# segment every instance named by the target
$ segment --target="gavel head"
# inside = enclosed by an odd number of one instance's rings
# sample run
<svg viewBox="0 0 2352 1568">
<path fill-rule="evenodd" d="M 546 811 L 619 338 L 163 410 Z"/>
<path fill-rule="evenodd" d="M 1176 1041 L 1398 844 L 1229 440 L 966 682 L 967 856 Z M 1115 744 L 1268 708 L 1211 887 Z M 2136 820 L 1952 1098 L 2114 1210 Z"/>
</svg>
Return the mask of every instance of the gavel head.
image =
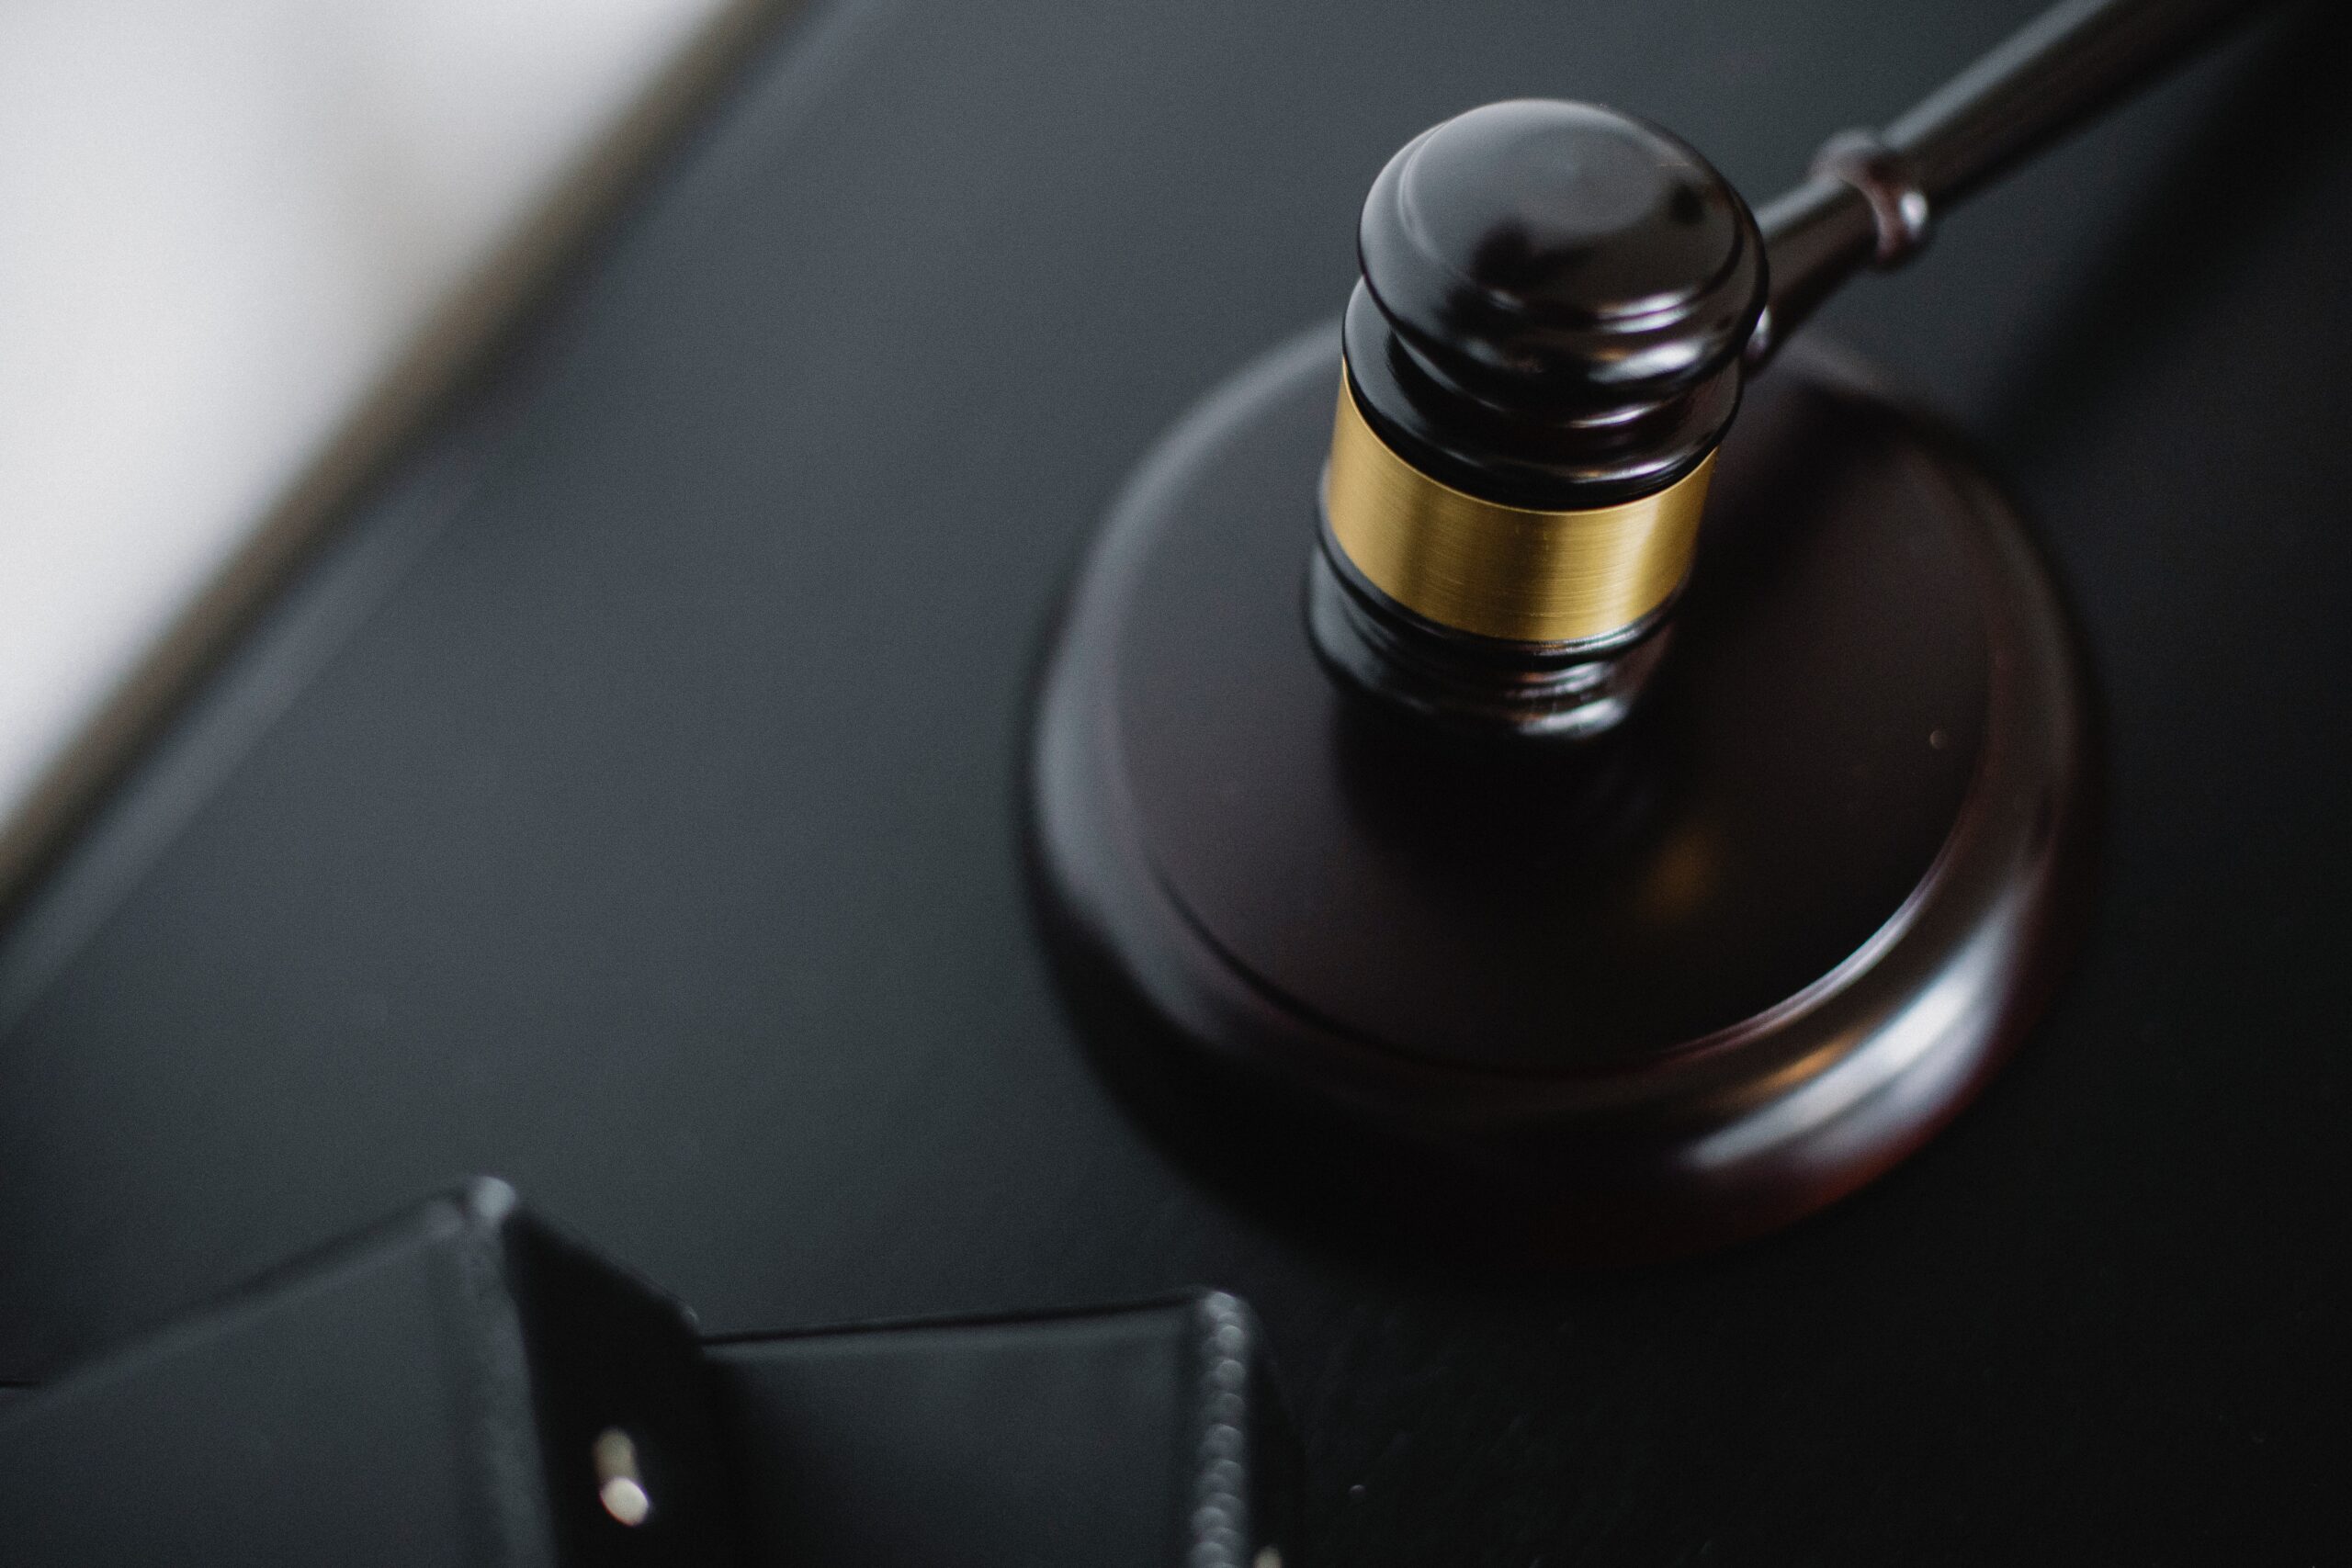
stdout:
<svg viewBox="0 0 2352 1568">
<path fill-rule="evenodd" d="M 1359 240 L 1363 276 L 1345 311 L 1343 374 L 1309 588 L 1309 626 L 1328 668 L 1377 698 L 1443 722 L 1527 736 L 1575 738 L 1603 731 L 1623 716 L 1665 643 L 1662 633 L 1691 563 L 1713 456 L 1740 400 L 1741 357 L 1766 302 L 1764 249 L 1747 205 L 1691 148 L 1648 124 L 1593 105 L 1529 99 L 1486 106 L 1442 123 L 1408 143 L 1377 176 L 1363 212 Z"/>
</svg>

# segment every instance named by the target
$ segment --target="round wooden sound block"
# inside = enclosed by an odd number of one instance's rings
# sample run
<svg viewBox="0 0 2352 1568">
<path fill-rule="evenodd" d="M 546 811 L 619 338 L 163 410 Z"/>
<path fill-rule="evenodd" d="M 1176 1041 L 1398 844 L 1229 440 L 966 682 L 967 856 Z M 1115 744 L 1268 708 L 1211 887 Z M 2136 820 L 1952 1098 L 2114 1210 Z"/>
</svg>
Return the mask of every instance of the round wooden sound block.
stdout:
<svg viewBox="0 0 2352 1568">
<path fill-rule="evenodd" d="M 1576 745 L 1461 736 L 1371 704 L 1330 679 L 1309 646 L 1306 598 L 1340 366 L 1338 332 L 1323 329 L 1274 353 L 1204 400 L 1142 466 L 1076 580 L 1039 694 L 1031 777 L 1038 880 L 1075 987 L 1141 1005 L 1087 1010 L 1098 1047 L 1193 1069 L 1212 1140 L 1220 1118 L 1315 1151 L 1306 1178 L 1372 1205 L 1488 1209 L 1553 1252 L 1612 1258 L 1672 1255 L 1752 1235 L 1811 1212 L 1888 1168 L 1954 1113 L 2020 1039 L 2060 969 L 2086 879 L 2090 771 L 2080 664 L 2046 571 L 2010 505 L 1944 434 L 1825 356 L 1792 355 L 1758 386 L 1722 451 L 1699 561 L 1647 694 L 1618 732 Z"/>
</svg>

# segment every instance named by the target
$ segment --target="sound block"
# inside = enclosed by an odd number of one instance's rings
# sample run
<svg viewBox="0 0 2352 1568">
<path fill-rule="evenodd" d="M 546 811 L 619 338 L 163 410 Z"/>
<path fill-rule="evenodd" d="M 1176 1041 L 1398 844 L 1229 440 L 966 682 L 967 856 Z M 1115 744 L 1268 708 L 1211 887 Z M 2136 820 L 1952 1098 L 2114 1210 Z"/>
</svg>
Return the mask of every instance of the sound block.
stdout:
<svg viewBox="0 0 2352 1568">
<path fill-rule="evenodd" d="M 1204 400 L 1142 465 L 1079 571 L 1042 671 L 1029 766 L 1035 878 L 1093 1047 L 1110 1063 L 1148 1055 L 1177 1074 L 1117 1075 L 1147 1100 L 1182 1082 L 1210 1145 L 1245 1136 L 1281 1151 L 1257 1179 L 1317 1182 L 1346 1203 L 1498 1224 L 1555 1257 L 1611 1261 L 1679 1255 L 1758 1235 L 1817 1209 L 1889 1168 L 1956 1112 L 2022 1037 L 2061 970 L 2087 886 L 2092 768 L 2081 664 L 2052 584 L 2015 510 L 1949 437 L 1836 359 L 1795 350 L 1757 386 L 1723 450 L 1698 560 L 1647 695 L 1619 731 L 1580 745 L 1477 740 L 1421 725 L 1347 692 L 1317 663 L 1304 604 L 1340 362 L 1337 331 L 1322 329 L 1277 351 Z"/>
</svg>

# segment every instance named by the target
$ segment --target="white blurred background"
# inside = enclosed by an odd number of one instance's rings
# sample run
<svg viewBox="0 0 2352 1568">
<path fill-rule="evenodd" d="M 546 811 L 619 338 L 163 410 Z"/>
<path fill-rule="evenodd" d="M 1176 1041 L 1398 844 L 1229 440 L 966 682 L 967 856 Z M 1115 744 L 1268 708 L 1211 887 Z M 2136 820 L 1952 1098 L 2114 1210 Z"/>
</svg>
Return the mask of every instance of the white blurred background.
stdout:
<svg viewBox="0 0 2352 1568">
<path fill-rule="evenodd" d="M 723 10 L 719 0 L 0 0 L 0 836 L 100 709 L 447 298 Z"/>
</svg>

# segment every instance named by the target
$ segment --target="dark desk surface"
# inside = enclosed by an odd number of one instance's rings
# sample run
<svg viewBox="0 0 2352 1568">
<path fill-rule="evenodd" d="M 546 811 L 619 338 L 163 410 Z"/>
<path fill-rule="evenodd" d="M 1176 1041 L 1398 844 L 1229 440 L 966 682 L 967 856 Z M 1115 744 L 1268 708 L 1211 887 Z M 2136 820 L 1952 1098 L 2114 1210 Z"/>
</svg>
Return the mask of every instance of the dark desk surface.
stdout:
<svg viewBox="0 0 2352 1568">
<path fill-rule="evenodd" d="M 2352 335 L 2352 115 L 2340 88 L 2345 24 L 2268 23 L 1956 219 L 1910 276 L 1864 282 L 1826 324 L 1957 417 L 2041 517 L 2091 643 L 2112 751 L 2109 871 L 2088 958 L 2025 1056 L 1934 1146 L 1871 1191 L 1770 1242 L 1697 1264 L 1605 1278 L 1510 1278 L 1215 1193 L 1125 1118 L 1073 1044 L 1035 937 L 1018 869 L 1015 784 L 1027 672 L 1059 578 L 1125 470 L 1172 416 L 1240 362 L 1341 302 L 1361 192 L 1409 132 L 1486 97 L 1595 96 L 1677 127 L 1754 197 L 1788 180 L 1826 130 L 1883 118 L 2024 17 L 2030 5 L 1057 4 L 848 6 L 791 26 L 500 370 L 368 501 L 0 938 L 0 1377 L 28 1377 L 463 1171 L 491 1171 L 697 1303 L 713 1329 L 1110 1299 L 1199 1280 L 1241 1291 L 1262 1310 L 1301 1413 L 1326 1562 L 2321 1562 L 2345 1554 L 2352 1076 L 2342 1001 L 2352 893 L 2341 759 L 2352 736 L 2352 453 L 2341 394 Z"/>
</svg>

